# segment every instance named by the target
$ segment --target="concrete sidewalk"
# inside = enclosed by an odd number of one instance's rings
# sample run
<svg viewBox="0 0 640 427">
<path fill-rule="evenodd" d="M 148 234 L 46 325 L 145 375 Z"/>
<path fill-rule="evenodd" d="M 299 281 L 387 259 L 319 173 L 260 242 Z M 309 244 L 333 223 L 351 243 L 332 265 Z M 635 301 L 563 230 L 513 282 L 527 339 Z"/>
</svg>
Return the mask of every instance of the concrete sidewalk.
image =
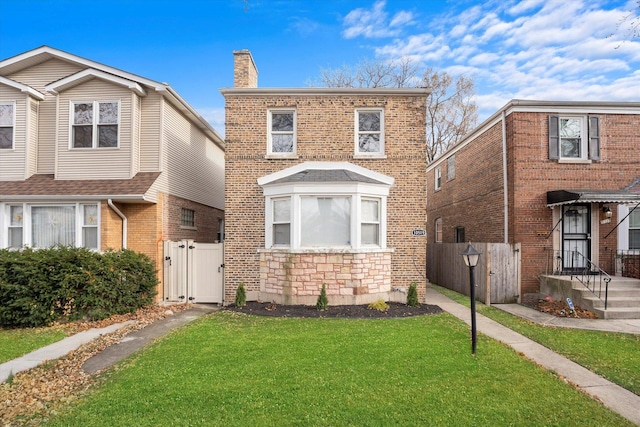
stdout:
<svg viewBox="0 0 640 427">
<path fill-rule="evenodd" d="M 126 336 L 122 341 L 109 347 L 86 361 L 83 365 L 85 372 L 92 373 L 116 363 L 138 350 L 153 340 L 166 334 L 171 330 L 190 322 L 207 313 L 217 310 L 217 306 L 201 305 L 194 305 L 190 308 L 166 317 Z M 0 383 L 5 381 L 9 376 L 35 367 L 47 361 L 59 358 L 102 335 L 113 332 L 134 322 L 128 321 L 111 325 L 104 328 L 94 328 L 71 336 L 0 365 Z"/>
<path fill-rule="evenodd" d="M 511 347 L 517 352 L 541 366 L 562 376 L 587 394 L 600 401 L 609 408 L 635 424 L 640 425 L 640 396 L 633 393 L 605 379 L 572 361 L 480 314 L 476 314 L 476 321 L 477 331 Z M 427 287 L 427 303 L 440 306 L 443 310 L 471 325 L 471 314 L 470 309 Z M 631 329 L 636 326 L 631 325 Z"/>
</svg>

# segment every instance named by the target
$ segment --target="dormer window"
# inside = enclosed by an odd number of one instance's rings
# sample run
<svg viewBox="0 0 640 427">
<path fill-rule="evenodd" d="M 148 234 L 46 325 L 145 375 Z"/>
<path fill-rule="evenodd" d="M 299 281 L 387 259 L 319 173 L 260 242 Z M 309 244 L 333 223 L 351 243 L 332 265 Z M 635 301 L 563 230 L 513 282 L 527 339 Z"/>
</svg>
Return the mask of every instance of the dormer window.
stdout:
<svg viewBox="0 0 640 427">
<path fill-rule="evenodd" d="M 119 102 L 95 102 L 76 102 L 72 103 L 72 121 L 71 144 L 71 148 L 118 148 Z"/>
<path fill-rule="evenodd" d="M 7 103 L 0 103 L 0 149 L 13 149 L 15 114 L 14 115 L 15 105 L 13 102 Z"/>
</svg>

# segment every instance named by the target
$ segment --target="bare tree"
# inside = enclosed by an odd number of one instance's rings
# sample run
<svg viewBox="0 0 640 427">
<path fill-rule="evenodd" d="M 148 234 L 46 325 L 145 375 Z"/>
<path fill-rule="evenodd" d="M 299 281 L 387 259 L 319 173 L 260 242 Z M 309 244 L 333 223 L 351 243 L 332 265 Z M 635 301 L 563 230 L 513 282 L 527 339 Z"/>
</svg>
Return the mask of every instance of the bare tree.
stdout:
<svg viewBox="0 0 640 427">
<path fill-rule="evenodd" d="M 395 61 L 385 62 L 362 60 L 354 66 L 345 65 L 341 68 L 333 69 L 321 69 L 317 82 L 312 82 L 309 86 L 342 87 L 425 87 L 433 91 L 427 102 L 427 145 L 426 154 L 428 163 L 432 161 L 447 149 L 460 141 L 462 137 L 475 127 L 477 119 L 477 106 L 474 100 L 475 93 L 473 79 L 461 76 L 457 80 L 447 73 L 427 68 L 420 76 L 418 66 L 408 58 Z"/>
<path fill-rule="evenodd" d="M 626 41 L 636 38 L 640 38 L 640 15 L 637 13 L 640 13 L 640 0 L 636 0 L 636 8 L 629 10 L 627 14 L 621 18 L 616 27 L 616 31 L 607 37 L 611 37 L 623 28 L 626 33 L 623 40 L 616 48 L 617 49 Z"/>
</svg>

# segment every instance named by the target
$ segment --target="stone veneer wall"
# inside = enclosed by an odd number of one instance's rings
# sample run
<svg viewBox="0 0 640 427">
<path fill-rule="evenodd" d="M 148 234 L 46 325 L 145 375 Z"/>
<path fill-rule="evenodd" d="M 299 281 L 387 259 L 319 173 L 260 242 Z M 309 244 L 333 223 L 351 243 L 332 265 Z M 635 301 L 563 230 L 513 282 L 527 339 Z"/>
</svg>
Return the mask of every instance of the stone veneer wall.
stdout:
<svg viewBox="0 0 640 427">
<path fill-rule="evenodd" d="M 387 250 L 372 252 L 303 252 L 299 253 L 279 250 L 265 250 L 260 251 L 260 300 L 284 304 L 315 304 L 321 291 L 322 284 L 326 284 L 326 292 L 330 305 L 365 304 L 382 299 L 389 300 L 389 294 L 392 290 L 391 270 L 392 250 Z"/>
</svg>

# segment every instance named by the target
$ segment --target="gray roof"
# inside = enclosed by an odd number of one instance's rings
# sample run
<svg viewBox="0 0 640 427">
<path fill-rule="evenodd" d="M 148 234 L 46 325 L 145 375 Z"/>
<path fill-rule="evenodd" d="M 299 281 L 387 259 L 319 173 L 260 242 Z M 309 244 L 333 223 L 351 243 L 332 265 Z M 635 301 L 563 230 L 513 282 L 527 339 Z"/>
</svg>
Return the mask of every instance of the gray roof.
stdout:
<svg viewBox="0 0 640 427">
<path fill-rule="evenodd" d="M 345 169 L 324 170 L 308 169 L 274 181 L 269 184 L 273 184 L 303 182 L 356 182 L 376 184 L 383 184 L 382 182 Z"/>
</svg>

